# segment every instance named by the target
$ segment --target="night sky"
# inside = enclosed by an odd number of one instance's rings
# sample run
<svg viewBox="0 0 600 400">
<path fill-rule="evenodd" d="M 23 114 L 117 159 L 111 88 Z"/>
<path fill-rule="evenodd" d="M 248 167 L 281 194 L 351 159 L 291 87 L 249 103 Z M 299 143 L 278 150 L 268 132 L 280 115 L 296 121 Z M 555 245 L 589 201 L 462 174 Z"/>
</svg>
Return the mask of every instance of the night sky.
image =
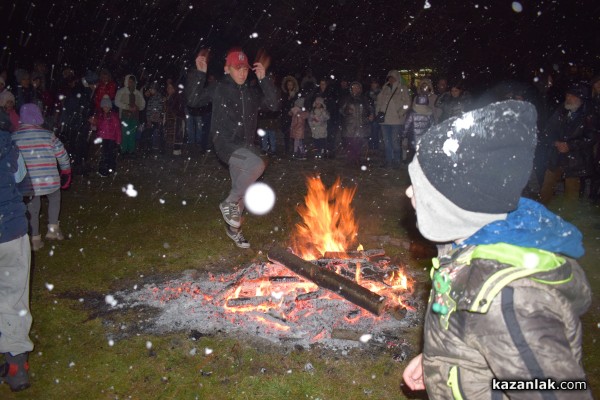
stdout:
<svg viewBox="0 0 600 400">
<path fill-rule="evenodd" d="M 2 1 L 0 7 L 4 40 L 0 65 L 12 72 L 17 66 L 30 69 L 34 60 L 45 60 L 55 76 L 65 65 L 71 67 L 81 74 L 87 69 L 109 68 L 117 75 L 132 72 L 147 79 L 170 77 L 178 80 L 192 64 L 194 56 L 201 47 L 211 47 L 213 56 L 210 68 L 217 75 L 221 73 L 226 48 L 242 45 L 251 58 L 263 47 L 272 57 L 271 70 L 279 75 L 304 71 L 309 66 L 317 76 L 325 75 L 348 79 L 364 79 L 369 76 L 383 77 L 390 68 L 405 69 L 433 68 L 439 73 L 477 83 L 508 77 L 532 80 L 534 71 L 564 70 L 574 65 L 600 72 L 600 2 L 594 0 L 548 1 L 482 1 L 432 0 L 410 1 L 388 0 L 357 1 L 349 0 L 248 0 L 244 1 L 154 0 L 115 1 L 111 0 L 35 0 L 31 1 Z"/>
</svg>

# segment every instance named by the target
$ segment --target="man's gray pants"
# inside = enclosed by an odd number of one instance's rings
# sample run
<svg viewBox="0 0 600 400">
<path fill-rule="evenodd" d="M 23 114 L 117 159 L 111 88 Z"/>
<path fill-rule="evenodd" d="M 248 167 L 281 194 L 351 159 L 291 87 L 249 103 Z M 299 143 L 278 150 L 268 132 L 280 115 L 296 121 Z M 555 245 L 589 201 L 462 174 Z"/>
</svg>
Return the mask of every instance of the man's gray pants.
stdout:
<svg viewBox="0 0 600 400">
<path fill-rule="evenodd" d="M 232 188 L 226 200 L 228 202 L 234 202 L 239 204 L 240 212 L 245 208 L 242 200 L 247 189 L 253 183 L 262 175 L 265 169 L 265 163 L 260 157 L 247 148 L 241 148 L 233 152 L 229 160 L 229 170 L 232 182 Z"/>
</svg>

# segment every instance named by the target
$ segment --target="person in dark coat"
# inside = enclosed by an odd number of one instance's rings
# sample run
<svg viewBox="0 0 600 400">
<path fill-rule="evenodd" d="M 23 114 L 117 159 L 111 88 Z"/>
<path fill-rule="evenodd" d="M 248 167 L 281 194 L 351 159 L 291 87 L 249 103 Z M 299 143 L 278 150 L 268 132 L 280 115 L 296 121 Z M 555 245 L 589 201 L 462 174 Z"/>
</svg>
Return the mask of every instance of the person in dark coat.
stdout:
<svg viewBox="0 0 600 400">
<path fill-rule="evenodd" d="M 94 86 L 98 81 L 87 82 L 88 86 L 84 86 L 83 82 L 74 76 L 67 78 L 67 85 L 68 89 L 62 100 L 62 106 L 58 125 L 60 130 L 59 137 L 64 144 L 71 158 L 73 165 L 73 173 L 78 174 L 87 175 L 91 169 L 88 162 L 91 131 L 90 119 L 94 114 L 94 105 L 93 100 Z"/>
<path fill-rule="evenodd" d="M 580 194 L 581 182 L 580 177 L 592 176 L 593 164 L 593 153 L 594 137 L 593 114 L 589 112 L 586 102 L 589 92 L 587 87 L 582 84 L 575 84 L 567 89 L 563 106 L 557 109 L 550 118 L 543 132 L 540 145 L 546 147 L 541 151 L 547 151 L 548 161 L 543 183 L 540 192 L 540 201 L 547 205 L 554 195 L 554 191 L 558 182 L 564 178 L 564 195 L 567 200 L 577 200 Z"/>
<path fill-rule="evenodd" d="M 374 118 L 375 110 L 368 96 L 362 93 L 362 85 L 356 81 L 350 85 L 350 93 L 341 103 L 339 112 L 342 117 L 342 137 L 346 151 L 348 165 L 359 165 L 361 158 L 361 153 L 366 141 L 370 134 L 371 124 Z"/>
<path fill-rule="evenodd" d="M 228 52 L 224 68 L 225 72 L 224 78 L 212 85 L 205 87 L 207 67 L 207 52 L 201 51 L 196 60 L 196 69 L 189 72 L 185 89 L 185 96 L 188 107 L 201 107 L 212 102 L 211 134 L 216 154 L 220 160 L 228 165 L 232 183 L 232 187 L 227 197 L 219 206 L 227 226 L 226 233 L 239 248 L 250 248 L 249 244 L 242 234 L 243 197 L 248 187 L 264 173 L 265 165 L 254 142 L 257 131 L 258 112 L 261 107 L 276 112 L 279 108 L 279 94 L 271 78 L 266 75 L 269 60 L 268 56 L 259 57 L 252 67 L 259 84 L 250 87 L 247 80 L 250 67 L 246 54 L 238 49 L 233 49 Z"/>
<path fill-rule="evenodd" d="M 23 179 L 27 171 L 17 146 L 13 144 L 9 130 L 10 120 L 3 110 L 0 110 L 0 272 L 0 332 L 0 351 L 4 356 L 6 362 L 0 365 L 0 383 L 7 383 L 12 391 L 20 391 L 30 387 L 28 355 L 33 349 L 33 343 L 29 336 L 32 320 L 29 304 L 31 251 L 28 233 L 28 223 L 22 195 L 16 185 Z"/>
<path fill-rule="evenodd" d="M 281 85 L 282 96 L 281 101 L 280 127 L 283 134 L 285 155 L 289 153 L 291 143 L 290 132 L 292 119 L 290 113 L 298 96 L 300 88 L 296 79 L 293 76 L 289 75 L 283 78 Z"/>
</svg>

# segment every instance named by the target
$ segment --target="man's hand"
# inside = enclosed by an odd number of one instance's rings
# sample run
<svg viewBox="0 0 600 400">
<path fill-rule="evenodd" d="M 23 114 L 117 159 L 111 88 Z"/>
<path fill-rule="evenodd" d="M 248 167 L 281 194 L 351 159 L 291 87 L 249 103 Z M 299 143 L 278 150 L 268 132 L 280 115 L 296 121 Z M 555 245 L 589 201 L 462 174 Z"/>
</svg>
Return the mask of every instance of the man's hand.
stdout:
<svg viewBox="0 0 600 400">
<path fill-rule="evenodd" d="M 423 372 L 422 359 L 422 354 L 420 354 L 412 359 L 407 366 L 403 373 L 403 380 L 412 391 L 423 390 L 425 389 Z"/>
<path fill-rule="evenodd" d="M 259 80 L 261 80 L 266 76 L 266 71 L 269 67 L 271 61 L 270 57 L 265 50 L 261 48 L 258 50 L 255 61 L 252 68 L 256 75 Z"/>
<path fill-rule="evenodd" d="M 567 143 L 565 142 L 556 141 L 554 144 L 557 149 L 559 152 L 560 153 L 565 153 L 569 152 L 569 148 Z"/>
<path fill-rule="evenodd" d="M 266 75 L 266 70 L 263 64 L 257 62 L 253 64 L 253 68 L 252 69 L 256 75 L 259 81 L 263 79 Z"/>
<path fill-rule="evenodd" d="M 196 67 L 198 71 L 205 72 L 206 74 L 207 70 L 208 58 L 210 50 L 208 49 L 202 49 L 199 53 L 195 60 Z"/>
</svg>

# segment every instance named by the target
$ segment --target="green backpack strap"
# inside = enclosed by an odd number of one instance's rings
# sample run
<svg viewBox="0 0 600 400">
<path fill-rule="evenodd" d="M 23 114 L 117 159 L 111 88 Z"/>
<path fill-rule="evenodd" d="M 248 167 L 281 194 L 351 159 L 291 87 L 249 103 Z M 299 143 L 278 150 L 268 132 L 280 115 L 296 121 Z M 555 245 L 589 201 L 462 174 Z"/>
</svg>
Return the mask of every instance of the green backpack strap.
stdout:
<svg viewBox="0 0 600 400">
<path fill-rule="evenodd" d="M 482 286 L 468 311 L 482 313 L 486 313 L 491 305 L 492 301 L 501 290 L 513 281 L 537 274 L 554 270 L 565 264 L 566 260 L 551 252 L 535 248 L 529 248 L 521 247 L 504 243 L 497 243 L 497 244 L 477 246 L 471 254 L 471 259 L 485 259 L 494 260 L 511 266 L 499 271 L 491 275 Z M 561 284 L 569 281 L 573 278 L 571 273 L 566 279 L 556 280 L 547 280 L 530 278 L 544 284 Z"/>
</svg>

